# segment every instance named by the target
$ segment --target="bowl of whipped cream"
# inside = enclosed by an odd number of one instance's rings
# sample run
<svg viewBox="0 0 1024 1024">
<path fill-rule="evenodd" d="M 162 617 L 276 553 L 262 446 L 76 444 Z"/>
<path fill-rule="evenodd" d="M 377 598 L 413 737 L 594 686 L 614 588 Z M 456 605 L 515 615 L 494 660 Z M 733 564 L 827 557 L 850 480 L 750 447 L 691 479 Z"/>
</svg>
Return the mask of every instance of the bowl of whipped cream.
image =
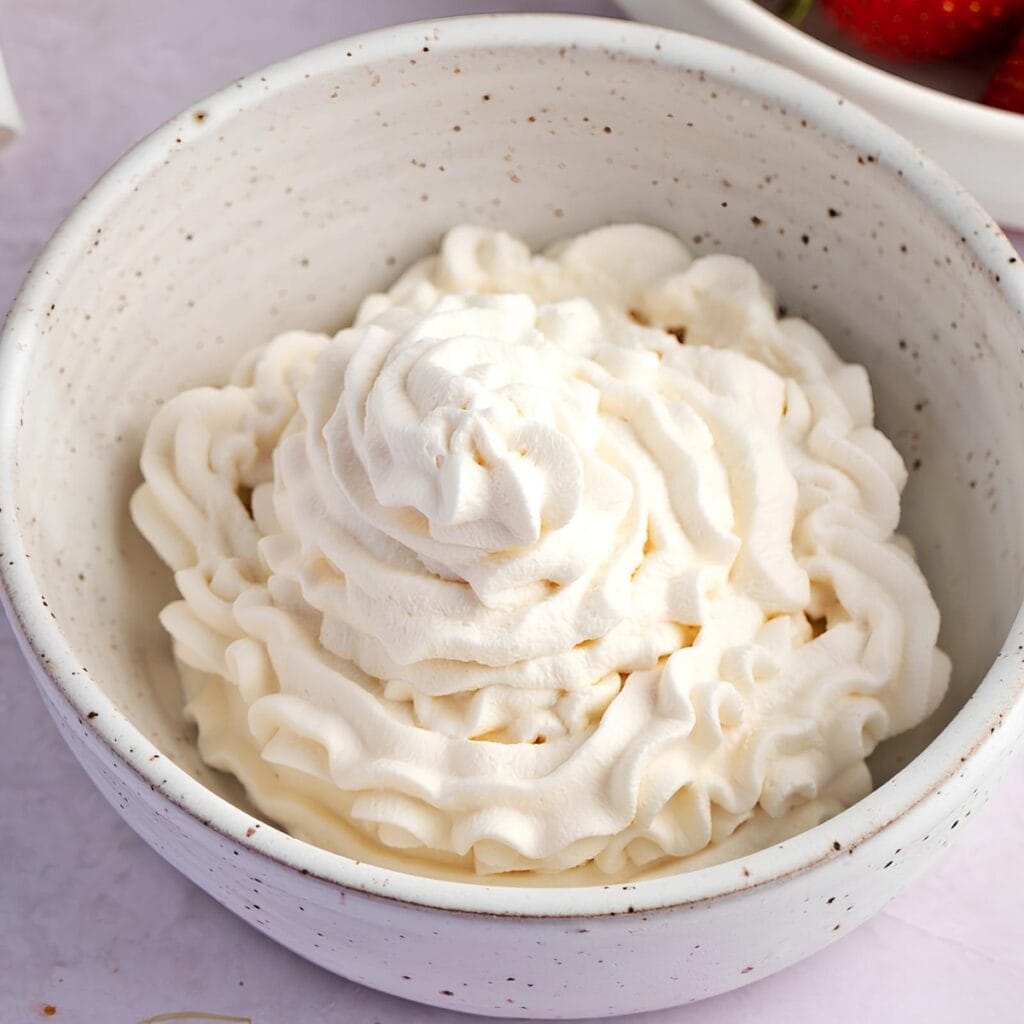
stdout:
<svg viewBox="0 0 1024 1024">
<path fill-rule="evenodd" d="M 610 1016 L 693 1001 L 762 978 L 841 938 L 929 865 L 998 781 L 1024 730 L 1021 694 L 1024 484 L 1023 274 L 1010 244 L 974 201 L 906 141 L 837 95 L 747 54 L 670 31 L 598 19 L 501 15 L 409 25 L 332 44 L 254 74 L 186 111 L 126 155 L 68 217 L 31 272 L 0 341 L 0 562 L 6 603 L 42 696 L 73 752 L 118 812 L 163 857 L 258 930 L 330 971 L 389 992 L 456 1011 L 541 1018 Z"/>
</svg>

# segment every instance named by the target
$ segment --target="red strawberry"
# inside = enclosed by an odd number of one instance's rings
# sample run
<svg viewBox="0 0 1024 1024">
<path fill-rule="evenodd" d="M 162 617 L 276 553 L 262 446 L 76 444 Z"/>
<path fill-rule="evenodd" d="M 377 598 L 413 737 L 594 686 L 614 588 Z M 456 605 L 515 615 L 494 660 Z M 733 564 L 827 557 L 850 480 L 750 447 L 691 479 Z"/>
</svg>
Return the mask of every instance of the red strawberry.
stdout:
<svg viewBox="0 0 1024 1024">
<path fill-rule="evenodd" d="M 999 64 L 988 85 L 982 101 L 988 105 L 1019 113 L 1024 114 L 1024 32 L 1018 38 L 1014 48 Z"/>
<path fill-rule="evenodd" d="M 872 53 L 885 57 L 918 60 L 945 58 L 980 50 L 996 42 L 1024 16 L 1024 0 L 821 0 L 821 5 L 842 31 Z M 808 0 L 799 0 L 794 9 L 810 7 Z"/>
</svg>

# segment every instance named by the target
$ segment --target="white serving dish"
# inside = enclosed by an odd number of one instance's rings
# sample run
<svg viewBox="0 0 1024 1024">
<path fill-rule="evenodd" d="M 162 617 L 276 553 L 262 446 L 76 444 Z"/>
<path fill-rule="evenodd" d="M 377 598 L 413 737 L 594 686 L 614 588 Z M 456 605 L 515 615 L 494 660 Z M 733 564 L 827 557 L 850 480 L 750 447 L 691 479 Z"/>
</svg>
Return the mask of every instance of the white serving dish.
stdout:
<svg viewBox="0 0 1024 1024">
<path fill-rule="evenodd" d="M 265 934 L 329 970 L 392 993 L 454 1009 L 505 1016 L 568 1017 L 616 1014 L 696 1000 L 768 975 L 842 937 L 925 869 L 997 783 L 1024 732 L 1021 599 L 1024 586 L 1024 319 L 1024 274 L 1005 238 L 971 198 L 904 140 L 831 92 L 746 54 L 669 31 L 599 19 L 506 15 L 405 26 L 333 44 L 252 75 L 184 112 L 125 156 L 76 208 L 38 260 L 10 314 L 0 347 L 0 570 L 8 609 L 44 700 L 73 752 L 118 812 L 169 862 Z M 957 666 L 950 696 L 934 720 L 877 753 L 873 766 L 884 785 L 846 813 L 775 848 L 699 872 L 615 887 L 530 889 L 435 881 L 354 862 L 289 837 L 256 816 L 231 781 L 200 764 L 181 711 L 176 675 L 156 613 L 173 589 L 167 573 L 131 525 L 127 510 L 143 433 L 158 404 L 188 385 L 222 381 L 241 353 L 285 327 L 338 328 L 365 292 L 384 285 L 460 219 L 510 226 L 535 244 L 609 220 L 642 219 L 676 230 L 699 250 L 745 254 L 779 287 L 781 301 L 818 324 L 846 357 L 864 361 L 874 378 L 880 422 L 914 467 L 904 516 L 945 617 L 942 641 Z"/>
<path fill-rule="evenodd" d="M 906 78 L 892 71 L 871 65 L 820 40 L 785 21 L 752 0 L 619 0 L 620 7 L 640 20 L 698 34 L 749 51 L 796 70 L 855 101 L 919 145 L 971 191 L 998 221 L 1008 228 L 1024 229 L 1024 116 L 995 109 Z M 938 81 L 941 72 L 934 68 L 909 66 L 904 71 L 927 81 Z"/>
</svg>

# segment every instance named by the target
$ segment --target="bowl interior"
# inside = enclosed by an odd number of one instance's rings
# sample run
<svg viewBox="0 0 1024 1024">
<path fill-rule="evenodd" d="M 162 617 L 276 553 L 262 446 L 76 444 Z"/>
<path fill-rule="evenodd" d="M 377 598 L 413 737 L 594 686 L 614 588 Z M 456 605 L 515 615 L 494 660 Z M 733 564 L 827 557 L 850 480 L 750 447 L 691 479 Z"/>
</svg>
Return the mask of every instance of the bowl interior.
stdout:
<svg viewBox="0 0 1024 1024">
<path fill-rule="evenodd" d="M 956 231 L 887 166 L 885 152 L 860 148 L 823 129 L 836 102 L 815 91 L 806 104 L 763 98 L 743 86 L 751 71 L 713 73 L 687 64 L 651 30 L 620 50 L 583 41 L 510 39 L 499 50 L 464 45 L 443 27 L 405 31 L 403 45 L 374 40 L 327 48 L 196 106 L 124 162 L 58 240 L 54 274 L 37 290 L 36 329 L 21 385 L 16 484 L 19 526 L 48 610 L 92 679 L 139 730 L 201 782 L 237 802 L 239 788 L 198 761 L 158 611 L 173 593 L 170 576 L 132 526 L 127 510 L 144 431 L 159 404 L 185 387 L 224 381 L 240 354 L 289 327 L 334 331 L 346 323 L 359 299 L 433 248 L 446 228 L 464 220 L 506 227 L 536 245 L 601 223 L 637 219 L 675 230 L 697 253 L 728 252 L 747 256 L 778 289 L 780 303 L 820 327 L 843 356 L 866 364 L 874 383 L 878 419 L 911 467 L 903 520 L 943 611 L 942 644 L 954 661 L 953 685 L 941 711 L 917 731 L 889 742 L 874 757 L 879 782 L 917 754 L 967 700 L 994 659 L 1021 602 L 1024 510 L 1024 397 L 1019 373 L 1020 327 L 990 272 L 978 265 Z"/>
</svg>

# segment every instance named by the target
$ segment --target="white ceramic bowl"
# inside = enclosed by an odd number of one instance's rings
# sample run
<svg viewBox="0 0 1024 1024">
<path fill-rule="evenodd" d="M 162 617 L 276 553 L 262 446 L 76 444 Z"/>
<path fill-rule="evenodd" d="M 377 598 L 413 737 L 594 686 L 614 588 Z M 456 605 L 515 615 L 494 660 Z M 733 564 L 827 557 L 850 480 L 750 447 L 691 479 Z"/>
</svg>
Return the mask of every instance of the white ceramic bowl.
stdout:
<svg viewBox="0 0 1024 1024">
<path fill-rule="evenodd" d="M 854 100 L 918 144 L 965 185 L 1001 224 L 1024 231 L 1024 116 L 992 108 L 928 86 L 858 59 L 785 22 L 753 0 L 619 0 L 620 6 L 637 19 L 699 34 L 749 51 L 790 67 Z M 902 70 L 926 81 L 938 81 L 942 69 L 910 66 Z"/>
<path fill-rule="evenodd" d="M 1024 381 L 1021 370 L 1024 276 L 1006 240 L 971 199 L 905 141 L 832 93 L 752 56 L 678 34 L 614 21 L 517 15 L 406 26 L 331 45 L 246 78 L 182 114 L 127 155 L 78 206 L 39 259 L 11 313 L 0 348 L 0 562 L 10 613 L 46 704 L 86 771 L 134 829 L 177 868 L 264 933 L 328 969 L 381 989 L 448 1008 L 511 1016 L 560 1017 L 613 1014 L 694 1000 L 764 976 L 838 939 L 880 907 L 933 859 L 999 778 L 1023 732 L 1021 599 L 1024 547 Z M 383 285 L 460 219 L 510 226 L 536 244 L 603 222 L 631 218 L 659 223 L 692 240 L 696 250 L 743 253 L 779 286 L 781 301 L 818 324 L 846 357 L 864 361 L 875 381 L 880 421 L 914 467 L 904 516 L 945 616 L 942 641 L 957 666 L 949 699 L 931 724 L 881 750 L 873 762 L 883 781 L 945 729 L 914 761 L 848 812 L 771 850 L 699 872 L 629 885 L 580 889 L 522 889 L 427 880 L 354 862 L 289 837 L 253 815 L 230 780 L 200 765 L 184 720 L 168 643 L 156 620 L 172 583 L 127 518 L 142 435 L 158 404 L 187 385 L 222 381 L 241 353 L 284 327 L 331 329 L 343 324 L 364 292 Z"/>
</svg>

